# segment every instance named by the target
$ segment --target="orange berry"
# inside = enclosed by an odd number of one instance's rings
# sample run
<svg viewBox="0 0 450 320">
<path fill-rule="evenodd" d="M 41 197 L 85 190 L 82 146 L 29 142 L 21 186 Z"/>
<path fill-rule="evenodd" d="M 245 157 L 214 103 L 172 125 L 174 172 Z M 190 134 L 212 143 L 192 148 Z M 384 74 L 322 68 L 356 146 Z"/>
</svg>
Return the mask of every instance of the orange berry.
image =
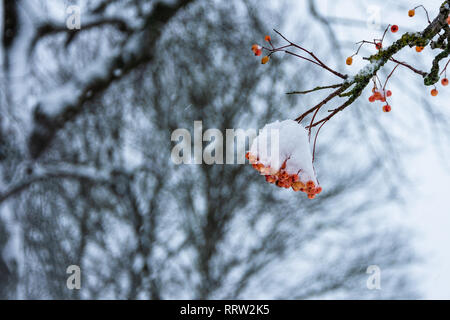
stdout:
<svg viewBox="0 0 450 320">
<path fill-rule="evenodd" d="M 449 15 L 446 21 L 447 21 L 447 22 L 450 26 L 450 15 Z"/>
<path fill-rule="evenodd" d="M 371 102 L 371 103 L 375 101 L 375 99 L 374 95 L 373 95 L 369 97 L 369 102 Z"/>
<path fill-rule="evenodd" d="M 385 105 L 384 107 L 383 105 L 383 112 L 390 112 L 391 111 L 391 107 L 389 105 Z"/>
<path fill-rule="evenodd" d="M 310 180 L 306 183 L 306 187 L 309 188 L 314 188 L 315 187 L 315 183 L 311 180 Z"/>
<path fill-rule="evenodd" d="M 391 31 L 392 33 L 396 33 L 399 29 L 398 25 L 392 25 L 391 27 Z"/>
<path fill-rule="evenodd" d="M 415 15 L 415 11 L 416 10 L 412 9 L 408 11 L 408 15 L 409 17 L 413 17 Z"/>
<path fill-rule="evenodd" d="M 389 97 L 393 94 L 392 93 L 389 89 L 386 93 L 386 96 Z"/>
<path fill-rule="evenodd" d="M 271 41 L 271 37 L 268 35 L 265 36 L 265 41 L 270 42 Z"/>
<path fill-rule="evenodd" d="M 263 64 L 265 64 L 270 60 L 269 56 L 265 56 L 261 59 L 261 63 Z"/>
<path fill-rule="evenodd" d="M 441 80 L 441 84 L 444 86 L 446 86 L 450 83 L 449 82 L 448 78 L 444 78 Z"/>
<path fill-rule="evenodd" d="M 351 65 L 353 61 L 353 58 L 352 57 L 348 57 L 346 60 L 346 64 L 349 65 Z"/>
<path fill-rule="evenodd" d="M 308 194 L 308 198 L 310 199 L 314 199 L 316 195 L 314 194 L 310 194 L 312 193 Z"/>
<path fill-rule="evenodd" d="M 432 97 L 433 96 L 437 96 L 438 94 L 438 90 L 436 89 L 432 89 L 431 92 Z"/>
<path fill-rule="evenodd" d="M 315 191 L 316 194 L 320 194 L 322 191 L 322 186 L 321 188 L 320 186 L 316 188 Z"/>
<path fill-rule="evenodd" d="M 376 88 L 375 86 L 372 90 L 372 93 L 375 93 L 376 92 Z"/>
<path fill-rule="evenodd" d="M 289 175 L 285 172 L 284 172 L 280 174 L 279 177 L 280 180 L 287 180 L 289 179 Z"/>
<path fill-rule="evenodd" d="M 294 182 L 292 185 L 293 190 L 297 192 L 297 191 L 301 191 L 305 188 L 305 184 L 300 181 L 296 181 L 298 182 Z"/>
<path fill-rule="evenodd" d="M 250 157 L 250 152 L 247 152 L 245 156 L 248 161 Z"/>
<path fill-rule="evenodd" d="M 382 49 L 382 44 L 383 43 L 379 42 L 375 44 L 377 50 L 378 48 L 378 50 Z"/>
<path fill-rule="evenodd" d="M 424 47 L 422 46 L 416 46 L 415 50 L 416 48 L 416 52 L 420 52 L 423 51 Z"/>
<path fill-rule="evenodd" d="M 281 169 L 285 169 L 286 167 L 286 160 L 285 160 L 282 165 L 281 168 Z"/>
<path fill-rule="evenodd" d="M 293 182 L 298 182 L 299 180 L 299 178 L 297 174 L 293 174 L 292 177 Z"/>
</svg>

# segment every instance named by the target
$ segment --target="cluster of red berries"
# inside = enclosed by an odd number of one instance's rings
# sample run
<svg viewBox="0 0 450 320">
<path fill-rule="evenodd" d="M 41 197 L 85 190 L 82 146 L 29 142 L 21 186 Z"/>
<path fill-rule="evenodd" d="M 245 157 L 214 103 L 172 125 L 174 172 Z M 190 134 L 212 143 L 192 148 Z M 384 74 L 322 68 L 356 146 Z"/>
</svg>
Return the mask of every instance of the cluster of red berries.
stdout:
<svg viewBox="0 0 450 320">
<path fill-rule="evenodd" d="M 372 102 L 378 101 L 382 102 L 386 102 L 386 98 L 391 96 L 392 94 L 392 92 L 390 90 L 384 91 L 384 89 L 381 91 L 379 91 L 375 86 L 372 90 L 372 94 L 373 93 L 369 98 L 369 102 L 374 103 Z M 382 110 L 385 112 L 389 112 L 391 111 L 391 107 L 389 104 L 385 104 L 387 105 L 384 105 Z"/>
<path fill-rule="evenodd" d="M 257 44 L 253 44 L 251 48 L 252 52 L 256 55 L 254 56 L 261 56 L 263 47 Z M 269 62 L 270 58 L 269 56 L 264 56 L 263 58 L 262 56 L 261 63 L 263 64 L 267 64 L 265 63 Z M 271 37 L 268 35 L 265 36 L 265 41 L 270 43 L 271 45 Z"/>
<path fill-rule="evenodd" d="M 286 169 L 286 159 L 283 163 L 280 169 L 278 170 L 265 165 L 258 161 L 257 157 L 247 152 L 246 157 L 252 165 L 254 169 L 258 171 L 260 174 L 265 176 L 266 181 L 279 187 L 288 189 L 291 188 L 296 192 L 299 191 L 306 193 L 309 199 L 314 199 L 316 195 L 321 193 L 323 189 L 319 186 L 316 186 L 312 180 L 305 182 L 300 181 L 298 174 L 288 174 L 285 169 Z"/>
</svg>

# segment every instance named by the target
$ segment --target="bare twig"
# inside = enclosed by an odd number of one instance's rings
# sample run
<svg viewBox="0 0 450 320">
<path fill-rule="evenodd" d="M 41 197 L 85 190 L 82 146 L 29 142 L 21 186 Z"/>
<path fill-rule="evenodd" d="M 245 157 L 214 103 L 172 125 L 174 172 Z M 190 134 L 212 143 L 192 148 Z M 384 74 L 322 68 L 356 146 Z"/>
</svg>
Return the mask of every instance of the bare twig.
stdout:
<svg viewBox="0 0 450 320">
<path fill-rule="evenodd" d="M 342 84 L 338 84 L 334 85 L 324 86 L 319 86 L 313 89 L 304 91 L 294 91 L 286 93 L 287 94 L 305 94 L 320 90 L 334 88 L 338 88 L 342 86 Z"/>
</svg>

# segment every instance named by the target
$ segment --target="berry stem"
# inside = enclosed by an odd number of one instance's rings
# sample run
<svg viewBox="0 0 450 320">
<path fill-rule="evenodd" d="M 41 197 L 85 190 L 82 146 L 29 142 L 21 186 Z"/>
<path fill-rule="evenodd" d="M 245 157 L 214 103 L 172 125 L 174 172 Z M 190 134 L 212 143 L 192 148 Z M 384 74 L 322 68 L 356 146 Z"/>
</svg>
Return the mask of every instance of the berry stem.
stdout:
<svg viewBox="0 0 450 320">
<path fill-rule="evenodd" d="M 415 7 L 414 10 L 420 7 L 425 11 L 427 19 L 429 24 L 431 24 L 431 20 L 430 20 L 428 12 L 426 8 L 422 5 L 419 5 Z"/>
</svg>

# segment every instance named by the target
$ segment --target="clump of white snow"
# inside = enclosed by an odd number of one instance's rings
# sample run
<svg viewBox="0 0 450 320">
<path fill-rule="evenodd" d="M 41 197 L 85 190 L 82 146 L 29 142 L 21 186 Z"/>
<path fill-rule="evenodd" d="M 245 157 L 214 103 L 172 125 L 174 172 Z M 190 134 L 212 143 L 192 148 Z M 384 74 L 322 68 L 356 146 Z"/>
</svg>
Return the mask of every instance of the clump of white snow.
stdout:
<svg viewBox="0 0 450 320">
<path fill-rule="evenodd" d="M 285 172 L 290 175 L 297 174 L 301 182 L 313 181 L 317 187 L 318 183 L 312 161 L 311 147 L 309 141 L 308 131 L 300 124 L 293 120 L 286 120 L 282 121 L 276 121 L 266 125 L 260 131 L 260 133 L 253 142 L 250 149 L 250 155 L 256 158 L 257 162 L 272 170 L 269 171 L 262 171 L 263 174 L 273 174 L 279 171 L 283 167 Z"/>
</svg>

